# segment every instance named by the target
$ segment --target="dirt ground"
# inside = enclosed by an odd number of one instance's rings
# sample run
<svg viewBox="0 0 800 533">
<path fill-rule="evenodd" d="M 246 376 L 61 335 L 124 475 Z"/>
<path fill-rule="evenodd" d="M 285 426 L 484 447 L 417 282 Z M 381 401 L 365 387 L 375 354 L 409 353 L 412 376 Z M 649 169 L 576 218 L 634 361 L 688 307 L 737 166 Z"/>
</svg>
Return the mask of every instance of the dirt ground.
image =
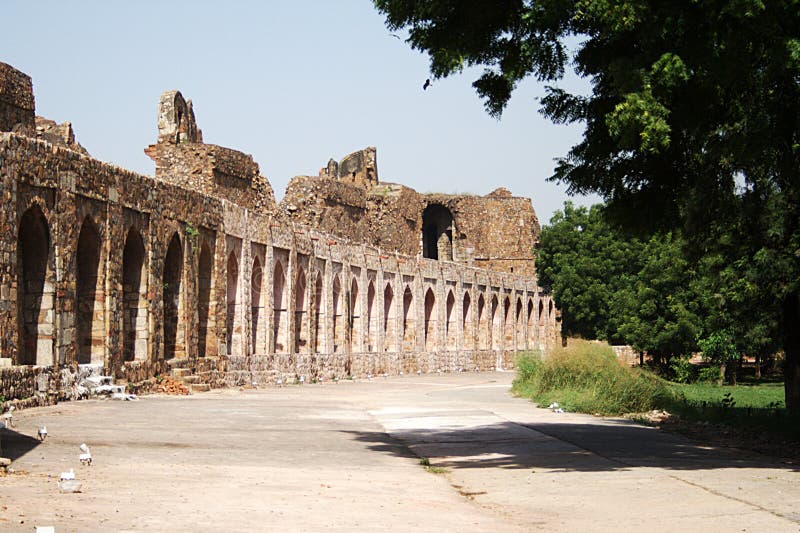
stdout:
<svg viewBox="0 0 800 533">
<path fill-rule="evenodd" d="M 698 446 L 683 438 L 623 420 L 551 412 L 509 395 L 510 373 L 402 377 L 254 390 L 223 390 L 183 397 L 146 396 L 135 402 L 91 400 L 16 412 L 14 430 L 2 430 L 3 455 L 12 458 L 15 472 L 0 478 L 0 530 L 32 531 L 35 526 L 55 526 L 57 531 L 187 531 L 318 530 L 617 531 L 621 530 L 800 531 L 800 469 L 795 465 L 739 451 Z M 73 468 L 82 485 L 82 493 L 61 494 L 58 487 L 59 473 Z M 95 464 L 81 467 L 78 460 L 80 443 L 90 446 Z M 46 424 L 49 434 L 44 444 L 35 439 L 37 428 Z M 429 458 L 433 472 L 419 464 L 420 457 Z"/>
</svg>

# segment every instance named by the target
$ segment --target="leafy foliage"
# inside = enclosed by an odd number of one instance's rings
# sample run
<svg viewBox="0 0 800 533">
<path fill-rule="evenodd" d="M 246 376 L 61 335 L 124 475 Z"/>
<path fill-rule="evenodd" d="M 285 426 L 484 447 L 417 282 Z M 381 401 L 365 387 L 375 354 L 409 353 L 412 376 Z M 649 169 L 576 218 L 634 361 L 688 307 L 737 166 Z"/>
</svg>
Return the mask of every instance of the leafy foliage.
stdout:
<svg viewBox="0 0 800 533">
<path fill-rule="evenodd" d="M 648 2 L 640 0 L 499 0 L 488 5 L 476 0 L 374 0 L 390 29 L 408 29 L 408 43 L 431 57 L 431 73 L 437 78 L 461 71 L 466 66 L 484 66 L 484 72 L 473 84 L 490 114 L 499 117 L 520 80 L 530 76 L 550 84 L 540 110 L 555 123 L 584 123 L 584 138 L 561 159 L 551 179 L 567 184 L 571 193 L 596 192 L 605 198 L 611 218 L 646 233 L 680 229 L 695 263 L 705 256 L 718 257 L 702 265 L 726 279 L 717 287 L 704 281 L 709 301 L 717 299 L 718 321 L 742 324 L 750 303 L 759 301 L 749 291 L 737 302 L 734 275 L 755 284 L 767 302 L 760 310 L 759 328 L 743 330 L 753 348 L 766 349 L 778 336 L 786 355 L 787 408 L 800 413 L 800 166 L 800 14 L 796 0 L 753 0 L 689 2 Z M 655 300 L 649 305 L 656 312 L 672 313 L 679 337 L 687 334 L 693 310 Z M 572 95 L 556 85 L 569 65 L 592 83 L 589 95 Z M 566 42 L 577 35 L 581 40 L 573 56 L 568 52 Z M 648 295 L 637 290 L 630 303 Z M 643 323 L 629 332 L 641 337 Z M 668 287 L 672 279 L 652 280 Z"/>
</svg>

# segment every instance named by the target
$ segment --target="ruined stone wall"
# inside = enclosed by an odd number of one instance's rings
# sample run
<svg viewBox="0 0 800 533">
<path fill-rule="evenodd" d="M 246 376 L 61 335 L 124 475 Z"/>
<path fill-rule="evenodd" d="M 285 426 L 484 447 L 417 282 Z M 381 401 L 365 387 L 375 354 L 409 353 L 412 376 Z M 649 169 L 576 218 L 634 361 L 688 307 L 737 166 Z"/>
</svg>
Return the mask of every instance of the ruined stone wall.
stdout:
<svg viewBox="0 0 800 533">
<path fill-rule="evenodd" d="M 33 134 L 35 127 L 35 106 L 31 78 L 18 70 L 4 63 L 0 63 L 0 131 L 15 131 L 29 135 Z"/>
<path fill-rule="evenodd" d="M 331 178 L 323 173 L 318 177 L 296 177 L 291 181 L 281 206 L 291 220 L 323 229 L 344 238 L 368 243 L 384 250 L 411 255 L 423 254 L 422 233 L 425 225 L 424 212 L 428 206 L 439 205 L 448 210 L 453 218 L 453 227 L 449 239 L 452 250 L 447 259 L 460 263 L 505 272 L 535 276 L 533 250 L 540 232 L 539 223 L 529 198 L 514 197 L 504 188 L 485 196 L 467 195 L 421 194 L 405 186 L 389 183 L 379 183 L 367 189 Z"/>
<path fill-rule="evenodd" d="M 191 123 L 163 129 L 163 141 L 149 148 L 160 168 L 158 178 L 140 175 L 94 159 L 67 147 L 15 133 L 0 133 L 0 367 L 13 365 L 0 373 L 0 394 L 18 398 L 50 398 L 53 386 L 66 398 L 83 368 L 94 365 L 146 391 L 146 381 L 167 371 L 193 382 L 217 386 L 327 379 L 395 373 L 510 368 L 516 351 L 551 348 L 560 338 L 559 316 L 550 297 L 540 291 L 532 274 L 470 267 L 458 240 L 468 241 L 473 227 L 464 215 L 469 197 L 423 196 L 405 187 L 379 184 L 366 191 L 363 187 L 335 179 L 294 178 L 280 211 L 274 203 L 256 201 L 269 185 L 249 155 L 203 143 L 191 112 Z M 419 255 L 420 210 L 430 201 L 443 202 L 454 214 L 456 231 L 453 261 L 428 259 Z M 510 198 L 474 200 L 482 206 L 512 206 Z M 249 188 L 238 189 L 230 180 L 249 179 Z M 38 381 L 43 374 L 51 376 L 46 387 Z"/>
<path fill-rule="evenodd" d="M 281 206 L 293 222 L 319 229 L 337 236 L 357 242 L 369 242 L 370 228 L 367 214 L 367 203 L 363 188 L 336 180 L 304 176 L 298 176 L 289 181 Z"/>
</svg>

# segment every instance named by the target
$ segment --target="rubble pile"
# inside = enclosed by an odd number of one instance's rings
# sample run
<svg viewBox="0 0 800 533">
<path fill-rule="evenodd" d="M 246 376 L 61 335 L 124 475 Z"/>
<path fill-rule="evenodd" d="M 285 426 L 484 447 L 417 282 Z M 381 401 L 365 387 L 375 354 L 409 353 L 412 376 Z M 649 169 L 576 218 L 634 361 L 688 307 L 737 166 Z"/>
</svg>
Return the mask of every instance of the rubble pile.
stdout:
<svg viewBox="0 0 800 533">
<path fill-rule="evenodd" d="M 157 385 L 155 392 L 171 395 L 189 395 L 190 393 L 189 388 L 183 383 L 168 376 L 162 376 L 157 381 Z"/>
</svg>

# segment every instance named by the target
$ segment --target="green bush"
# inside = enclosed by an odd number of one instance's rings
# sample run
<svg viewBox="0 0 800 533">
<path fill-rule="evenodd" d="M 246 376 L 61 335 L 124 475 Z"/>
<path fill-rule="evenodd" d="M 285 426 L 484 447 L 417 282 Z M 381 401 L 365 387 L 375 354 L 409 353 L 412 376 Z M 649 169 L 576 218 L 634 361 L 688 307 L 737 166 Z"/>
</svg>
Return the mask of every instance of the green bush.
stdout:
<svg viewBox="0 0 800 533">
<path fill-rule="evenodd" d="M 671 390 L 664 381 L 644 370 L 627 367 L 620 362 L 609 345 L 595 342 L 576 341 L 566 348 L 557 348 L 545 359 L 535 353 L 522 355 L 517 361 L 518 375 L 512 389 L 517 395 L 529 398 L 542 405 L 558 402 L 565 410 L 612 415 L 646 411 L 666 404 L 672 397 Z"/>
<path fill-rule="evenodd" d="M 670 363 L 670 368 L 672 372 L 672 380 L 678 383 L 689 383 L 693 381 L 694 375 L 694 368 L 688 357 L 674 357 Z"/>
<path fill-rule="evenodd" d="M 719 380 L 720 376 L 720 366 L 712 365 L 707 367 L 699 369 L 698 374 L 697 381 L 706 383 L 711 382 L 715 382 Z"/>
</svg>

